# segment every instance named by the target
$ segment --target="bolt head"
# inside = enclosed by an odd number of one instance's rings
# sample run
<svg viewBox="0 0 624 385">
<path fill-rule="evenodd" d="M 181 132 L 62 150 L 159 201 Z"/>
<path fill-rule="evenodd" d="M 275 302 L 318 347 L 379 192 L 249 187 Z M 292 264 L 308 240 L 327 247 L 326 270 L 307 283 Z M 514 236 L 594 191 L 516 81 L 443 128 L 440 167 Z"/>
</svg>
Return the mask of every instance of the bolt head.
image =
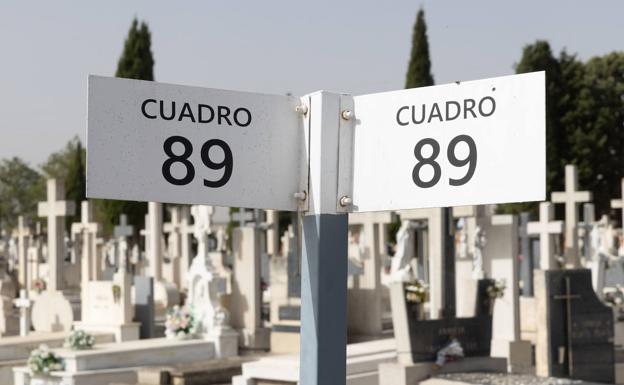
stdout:
<svg viewBox="0 0 624 385">
<path fill-rule="evenodd" d="M 345 120 L 350 120 L 352 119 L 354 115 L 353 111 L 349 110 L 343 110 L 341 114 L 342 118 Z"/>
</svg>

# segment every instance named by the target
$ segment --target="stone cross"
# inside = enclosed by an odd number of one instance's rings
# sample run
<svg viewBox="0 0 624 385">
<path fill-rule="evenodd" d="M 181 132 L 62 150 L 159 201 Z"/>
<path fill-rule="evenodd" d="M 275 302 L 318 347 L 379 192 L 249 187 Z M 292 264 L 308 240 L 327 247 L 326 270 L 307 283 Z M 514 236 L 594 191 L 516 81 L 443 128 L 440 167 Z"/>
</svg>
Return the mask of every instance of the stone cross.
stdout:
<svg viewBox="0 0 624 385">
<path fill-rule="evenodd" d="M 83 283 L 100 279 L 100 268 L 101 262 L 98 257 L 96 242 L 97 233 L 100 231 L 100 224 L 93 222 L 93 208 L 90 201 L 85 200 L 81 202 L 81 222 L 73 223 L 71 227 L 72 239 L 77 242 L 76 238 L 80 237 L 82 242 L 81 251 L 81 274 Z"/>
<path fill-rule="evenodd" d="M 47 182 L 47 201 L 38 203 L 38 215 L 41 217 L 47 217 L 47 227 L 48 261 L 49 275 L 48 290 L 55 291 L 63 289 L 63 272 L 65 253 L 65 246 L 64 242 L 65 234 L 65 225 L 64 216 L 73 215 L 75 211 L 75 207 L 74 202 L 61 200 L 65 197 L 65 191 L 63 182 L 55 179 L 49 179 Z"/>
<path fill-rule="evenodd" d="M 20 294 L 19 298 L 15 299 L 13 302 L 16 307 L 19 308 L 20 314 L 20 336 L 23 337 L 28 335 L 31 327 L 30 308 L 33 302 L 28 298 L 28 289 L 20 289 Z"/>
<path fill-rule="evenodd" d="M 591 230 L 593 229 L 595 220 L 595 209 L 594 204 L 590 203 L 584 203 L 583 206 L 583 222 L 578 226 L 582 229 L 583 249 L 583 254 L 587 260 L 594 258 L 595 251 L 591 245 Z"/>
<path fill-rule="evenodd" d="M 279 227 L 279 212 L 274 210 L 266 210 L 266 227 L 267 249 L 267 254 L 273 256 L 277 256 L 279 252 L 280 241 L 278 225 Z"/>
<path fill-rule="evenodd" d="M 191 222 L 190 206 L 182 206 L 180 210 L 180 224 L 181 246 L 181 253 L 180 258 L 181 269 L 180 273 L 181 277 L 181 283 L 182 287 L 187 287 L 187 274 L 191 263 L 192 257 L 191 253 L 192 237 L 194 230 L 194 226 Z"/>
<path fill-rule="evenodd" d="M 621 197 L 618 199 L 611 200 L 611 208 L 614 209 L 621 209 L 621 214 L 622 214 L 620 227 L 624 229 L 624 178 L 622 178 L 621 183 Z"/>
<path fill-rule="evenodd" d="M 568 261 L 572 263 L 574 267 L 580 267 L 578 248 L 578 236 L 577 232 L 578 214 L 578 204 L 591 201 L 592 197 L 592 193 L 588 191 L 578 191 L 578 174 L 576 166 L 572 165 L 566 165 L 565 170 L 565 191 L 561 192 L 553 192 L 551 197 L 553 203 L 561 203 L 565 204 L 565 255 Z"/>
<path fill-rule="evenodd" d="M 169 258 L 169 265 L 167 279 L 174 283 L 177 287 L 181 287 L 183 280 L 181 282 L 180 266 L 182 250 L 182 230 L 181 213 L 182 207 L 176 206 L 172 206 L 169 208 L 171 219 L 169 223 L 164 223 L 163 227 L 165 234 L 167 234 L 168 245 L 167 254 Z M 185 266 L 182 270 L 187 269 L 189 266 Z"/>
<path fill-rule="evenodd" d="M 29 244 L 28 239 L 32 234 L 29 227 L 25 225 L 23 216 L 18 216 L 17 238 L 18 242 L 18 253 L 19 275 L 19 283 L 21 287 L 26 288 L 28 287 L 29 280 L 28 273 L 28 260 L 27 262 L 28 254 L 28 248 Z"/>
<path fill-rule="evenodd" d="M 211 216 L 214 210 L 212 206 L 199 205 L 191 206 L 191 214 L 194 219 L 194 235 L 198 242 L 196 258 L 204 258 L 209 261 L 209 253 L 208 236 L 211 232 Z"/>
<path fill-rule="evenodd" d="M 244 208 L 240 208 L 238 212 L 232 214 L 232 220 L 240 222 L 239 223 L 239 227 L 243 227 L 247 224 L 246 223 L 253 220 L 254 216 L 252 212 L 248 211 Z"/>
<path fill-rule="evenodd" d="M 541 202 L 539 210 L 540 214 L 540 218 L 539 222 L 529 222 L 528 225 L 527 230 L 529 234 L 539 235 L 540 239 L 540 269 L 547 270 L 556 268 L 556 262 L 554 254 L 554 244 L 552 241 L 552 234 L 561 234 L 563 231 L 563 225 L 562 221 L 552 221 L 554 214 L 554 208 L 551 202 Z"/>
<path fill-rule="evenodd" d="M 127 271 L 127 251 L 128 247 L 127 242 L 127 238 L 133 235 L 134 230 L 133 226 L 127 224 L 127 216 L 124 214 L 120 214 L 120 224 L 114 227 L 114 235 L 117 239 L 119 244 L 119 271 Z"/>
<path fill-rule="evenodd" d="M 146 243 L 146 257 L 148 264 L 148 274 L 153 277 L 156 282 L 162 280 L 163 247 L 162 242 L 163 219 L 162 216 L 162 203 L 154 202 L 148 202 L 148 217 Z"/>
</svg>

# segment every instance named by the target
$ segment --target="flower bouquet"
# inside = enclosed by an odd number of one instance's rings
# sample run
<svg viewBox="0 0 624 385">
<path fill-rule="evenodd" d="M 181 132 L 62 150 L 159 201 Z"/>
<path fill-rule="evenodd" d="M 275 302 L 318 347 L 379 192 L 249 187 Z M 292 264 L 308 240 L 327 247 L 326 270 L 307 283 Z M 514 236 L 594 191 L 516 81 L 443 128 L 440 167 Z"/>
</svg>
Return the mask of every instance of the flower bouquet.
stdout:
<svg viewBox="0 0 624 385">
<path fill-rule="evenodd" d="M 28 366 L 34 375 L 49 375 L 53 371 L 60 371 L 64 369 L 63 360 L 54 353 L 55 352 L 50 351 L 47 345 L 40 345 L 39 348 L 32 351 L 28 359 Z"/>
<path fill-rule="evenodd" d="M 39 278 L 35 280 L 34 280 L 31 285 L 31 289 L 35 291 L 39 294 L 45 290 L 46 288 L 46 283 L 43 279 Z"/>
<path fill-rule="evenodd" d="M 418 310 L 418 319 L 424 319 L 425 313 L 424 306 L 427 299 L 429 288 L 427 284 L 420 280 L 416 280 L 405 284 L 404 288 L 405 292 L 405 298 L 407 303 L 415 304 Z"/>
<path fill-rule="evenodd" d="M 90 349 L 94 346 L 95 342 L 95 338 L 91 335 L 82 330 L 75 330 L 65 339 L 65 346 L 73 350 L 85 350 Z"/>
<path fill-rule="evenodd" d="M 165 326 L 165 334 L 167 338 L 187 339 L 193 336 L 196 330 L 196 323 L 192 312 L 187 308 L 182 308 L 177 305 L 167 311 Z"/>
</svg>

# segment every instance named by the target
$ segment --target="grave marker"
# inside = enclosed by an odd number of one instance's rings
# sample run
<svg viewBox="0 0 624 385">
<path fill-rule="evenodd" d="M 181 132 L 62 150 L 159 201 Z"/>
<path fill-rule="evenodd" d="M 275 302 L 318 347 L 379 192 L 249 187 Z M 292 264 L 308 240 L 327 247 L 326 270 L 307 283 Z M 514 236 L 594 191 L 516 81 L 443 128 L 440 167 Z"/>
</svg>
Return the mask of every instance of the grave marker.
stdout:
<svg viewBox="0 0 624 385">
<path fill-rule="evenodd" d="M 47 201 L 38 203 L 38 215 L 41 217 L 47 217 L 47 232 L 49 280 L 47 290 L 51 291 L 62 290 L 64 286 L 63 273 L 64 269 L 65 249 L 64 239 L 65 233 L 65 216 L 73 215 L 75 210 L 74 202 L 61 200 L 65 197 L 65 191 L 63 182 L 55 179 L 48 179 L 47 184 Z"/>
<path fill-rule="evenodd" d="M 614 319 L 612 309 L 601 302 L 597 297 L 592 286 L 590 270 L 585 269 L 576 270 L 538 271 L 536 277 L 537 320 L 536 375 L 543 376 L 566 377 L 581 380 L 603 383 L 614 383 L 614 351 L 613 340 L 614 332 L 613 325 Z"/>
<path fill-rule="evenodd" d="M 554 244 L 552 241 L 552 235 L 557 234 L 561 234 L 563 231 L 563 223 L 560 221 L 552 221 L 554 214 L 554 208 L 550 202 L 541 202 L 539 207 L 540 217 L 539 222 L 529 222 L 528 225 L 527 230 L 529 234 L 538 234 L 540 239 L 540 269 L 545 270 L 553 269 L 557 268 L 557 264 L 554 253 L 555 253 Z"/>
<path fill-rule="evenodd" d="M 23 216 L 18 216 L 17 238 L 18 240 L 18 255 L 19 277 L 19 284 L 22 288 L 26 288 L 28 290 L 29 283 L 28 268 L 28 263 L 27 259 L 28 255 L 28 249 L 29 245 L 28 238 L 32 235 L 29 227 L 25 225 Z"/>
<path fill-rule="evenodd" d="M 565 192 L 552 192 L 552 199 L 553 203 L 561 203 L 565 204 L 565 256 L 574 267 L 580 267 L 580 262 L 578 252 L 578 235 L 577 231 L 578 217 L 578 204 L 585 202 L 589 202 L 592 198 L 592 193 L 589 191 L 578 191 L 578 174 L 576 166 L 572 165 L 566 165 L 565 170 Z"/>
</svg>

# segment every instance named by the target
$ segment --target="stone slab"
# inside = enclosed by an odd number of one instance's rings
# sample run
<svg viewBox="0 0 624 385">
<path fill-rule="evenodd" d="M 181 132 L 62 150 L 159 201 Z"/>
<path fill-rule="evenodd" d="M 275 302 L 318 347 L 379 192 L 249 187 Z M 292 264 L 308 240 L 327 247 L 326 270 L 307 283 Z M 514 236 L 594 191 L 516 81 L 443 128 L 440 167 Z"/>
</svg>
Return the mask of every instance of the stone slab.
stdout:
<svg viewBox="0 0 624 385">
<path fill-rule="evenodd" d="M 380 363 L 387 363 L 396 361 L 396 351 L 394 339 L 384 339 L 347 345 L 347 384 L 359 385 L 377 384 L 377 369 Z M 294 354 L 268 356 L 256 361 L 243 364 L 242 369 L 242 375 L 233 379 L 233 384 L 252 384 L 256 385 L 262 383 L 297 383 L 299 379 L 299 354 Z"/>
<path fill-rule="evenodd" d="M 44 344 L 51 348 L 61 347 L 64 343 L 65 339 L 71 332 L 39 333 L 35 332 L 23 337 L 16 336 L 12 337 L 5 337 L 0 339 L 0 361 L 19 360 L 28 358 L 31 351 L 39 347 L 39 345 Z M 115 337 L 110 333 L 92 333 L 96 340 L 96 344 L 101 344 L 113 342 Z"/>
</svg>

